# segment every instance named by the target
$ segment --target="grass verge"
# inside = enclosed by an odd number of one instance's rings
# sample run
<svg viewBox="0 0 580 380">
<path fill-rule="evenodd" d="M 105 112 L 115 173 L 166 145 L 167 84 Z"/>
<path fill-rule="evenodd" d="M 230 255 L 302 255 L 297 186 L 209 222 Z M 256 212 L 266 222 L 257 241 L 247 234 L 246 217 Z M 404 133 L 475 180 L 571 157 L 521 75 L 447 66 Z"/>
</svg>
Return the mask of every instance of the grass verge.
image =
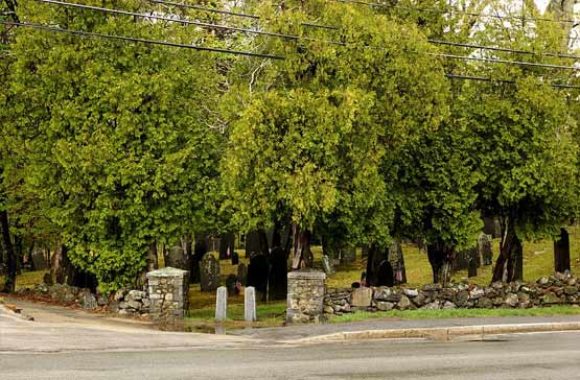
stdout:
<svg viewBox="0 0 580 380">
<path fill-rule="evenodd" d="M 355 313 L 350 313 L 339 316 L 333 316 L 329 318 L 329 323 L 338 323 L 355 322 L 369 320 L 393 319 L 402 320 L 448 319 L 457 318 L 505 317 L 523 317 L 546 316 L 573 315 L 580 315 L 580 307 L 566 306 L 554 306 L 552 307 L 547 307 L 523 309 L 458 309 L 436 310 L 408 310 L 404 311 L 396 310 L 385 312 L 373 312 L 359 311 Z"/>
</svg>

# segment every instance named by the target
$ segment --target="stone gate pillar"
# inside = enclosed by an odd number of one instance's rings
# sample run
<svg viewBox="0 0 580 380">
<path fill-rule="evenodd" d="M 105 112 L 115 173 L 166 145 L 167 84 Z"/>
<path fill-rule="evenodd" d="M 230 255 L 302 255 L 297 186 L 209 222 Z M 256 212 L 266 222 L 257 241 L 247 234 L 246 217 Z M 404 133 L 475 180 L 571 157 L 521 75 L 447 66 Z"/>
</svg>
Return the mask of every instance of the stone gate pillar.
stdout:
<svg viewBox="0 0 580 380">
<path fill-rule="evenodd" d="M 323 312 L 323 305 L 325 289 L 325 282 L 326 276 L 324 272 L 313 270 L 301 270 L 288 273 L 287 315 L 286 322 L 293 323 L 320 322 Z"/>
<path fill-rule="evenodd" d="M 150 272 L 146 274 L 148 282 L 148 296 L 151 302 L 150 309 L 150 314 L 153 319 L 159 321 L 169 321 L 175 319 L 183 318 L 188 307 L 188 271 L 170 267 L 166 267 L 161 269 Z"/>
</svg>

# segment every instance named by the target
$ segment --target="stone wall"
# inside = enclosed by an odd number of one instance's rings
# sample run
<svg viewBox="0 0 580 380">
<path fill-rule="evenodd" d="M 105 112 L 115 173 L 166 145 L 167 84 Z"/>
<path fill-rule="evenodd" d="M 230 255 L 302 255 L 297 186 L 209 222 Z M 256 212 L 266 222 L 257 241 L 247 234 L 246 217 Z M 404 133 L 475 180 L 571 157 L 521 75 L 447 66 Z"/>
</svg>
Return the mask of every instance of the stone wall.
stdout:
<svg viewBox="0 0 580 380">
<path fill-rule="evenodd" d="M 483 308 L 526 308 L 556 305 L 580 305 L 580 282 L 575 278 L 568 275 L 557 274 L 556 276 L 540 278 L 536 283 L 526 283 L 516 282 L 507 284 L 498 282 L 486 287 L 480 287 L 476 285 L 464 283 L 451 285 L 444 288 L 436 284 L 426 285 L 420 288 L 386 287 L 349 289 L 328 289 L 324 298 L 324 313 L 338 315 L 359 310 L 376 311 L 424 309 Z"/>
<path fill-rule="evenodd" d="M 150 272 L 146 275 L 148 282 L 147 292 L 150 302 L 150 311 L 152 318 L 162 320 L 176 318 L 183 318 L 188 307 L 188 293 L 189 287 L 188 276 L 188 272 L 177 268 L 166 267 L 161 269 Z"/>
<path fill-rule="evenodd" d="M 286 317 L 286 321 L 290 323 L 319 322 L 323 314 L 323 302 L 325 294 L 325 282 L 326 276 L 324 272 L 312 270 L 301 270 L 288 273 L 287 313 Z"/>
</svg>

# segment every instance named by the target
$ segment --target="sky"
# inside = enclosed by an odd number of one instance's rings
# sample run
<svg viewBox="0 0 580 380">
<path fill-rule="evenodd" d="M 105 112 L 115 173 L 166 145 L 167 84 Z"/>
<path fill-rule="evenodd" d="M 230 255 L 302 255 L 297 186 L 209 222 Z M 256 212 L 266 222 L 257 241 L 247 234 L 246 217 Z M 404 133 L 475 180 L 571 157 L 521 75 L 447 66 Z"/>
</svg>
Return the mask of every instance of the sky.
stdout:
<svg viewBox="0 0 580 380">
<path fill-rule="evenodd" d="M 549 0 L 535 0 L 535 3 L 538 7 L 541 12 L 544 12 L 549 2 Z"/>
</svg>

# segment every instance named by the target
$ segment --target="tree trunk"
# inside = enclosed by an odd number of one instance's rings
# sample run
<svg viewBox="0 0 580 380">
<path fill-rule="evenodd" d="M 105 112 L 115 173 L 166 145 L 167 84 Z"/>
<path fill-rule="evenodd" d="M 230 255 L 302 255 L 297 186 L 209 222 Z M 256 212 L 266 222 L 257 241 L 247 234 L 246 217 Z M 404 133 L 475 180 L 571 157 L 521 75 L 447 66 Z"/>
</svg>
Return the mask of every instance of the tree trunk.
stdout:
<svg viewBox="0 0 580 380">
<path fill-rule="evenodd" d="M 158 263 L 158 257 L 157 242 L 153 241 L 149 246 L 147 255 L 146 260 L 146 272 L 150 272 L 158 268 L 159 264 Z"/>
<path fill-rule="evenodd" d="M 71 263 L 68 257 L 68 248 L 64 245 L 60 245 L 55 251 L 51 259 L 50 277 L 53 284 L 71 284 L 74 279 L 74 268 Z"/>
<path fill-rule="evenodd" d="M 427 252 L 429 261 L 431 265 L 434 283 L 439 283 L 446 285 L 450 278 L 452 269 L 453 253 L 453 249 L 440 242 L 438 242 L 427 245 Z"/>
<path fill-rule="evenodd" d="M 389 249 L 389 260 L 393 268 L 395 284 L 404 284 L 407 282 L 403 251 L 402 252 L 401 242 L 397 239 L 395 239 Z"/>
<path fill-rule="evenodd" d="M 554 264 L 555 272 L 563 273 L 571 270 L 570 263 L 570 245 L 569 234 L 565 228 L 561 228 L 560 234 L 560 238 L 554 241 Z"/>
<path fill-rule="evenodd" d="M 2 231 L 2 240 L 6 257 L 6 271 L 5 282 L 3 291 L 7 293 L 11 293 L 15 291 L 17 268 L 17 263 L 18 259 L 12 243 L 9 226 L 8 213 L 6 210 L 0 211 L 0 227 Z"/>
<path fill-rule="evenodd" d="M 307 268 L 312 267 L 313 258 L 312 253 L 310 247 L 310 242 L 311 234 L 307 229 L 303 229 L 294 223 L 293 228 L 293 250 L 292 269 L 295 270 L 302 268 Z"/>
<path fill-rule="evenodd" d="M 507 217 L 502 223 L 502 239 L 500 243 L 500 251 L 493 273 L 492 282 L 500 281 L 507 282 L 511 282 L 517 279 L 523 279 L 523 261 L 522 246 L 521 242 L 517 236 L 515 229 L 515 222 L 513 217 Z"/>
</svg>

